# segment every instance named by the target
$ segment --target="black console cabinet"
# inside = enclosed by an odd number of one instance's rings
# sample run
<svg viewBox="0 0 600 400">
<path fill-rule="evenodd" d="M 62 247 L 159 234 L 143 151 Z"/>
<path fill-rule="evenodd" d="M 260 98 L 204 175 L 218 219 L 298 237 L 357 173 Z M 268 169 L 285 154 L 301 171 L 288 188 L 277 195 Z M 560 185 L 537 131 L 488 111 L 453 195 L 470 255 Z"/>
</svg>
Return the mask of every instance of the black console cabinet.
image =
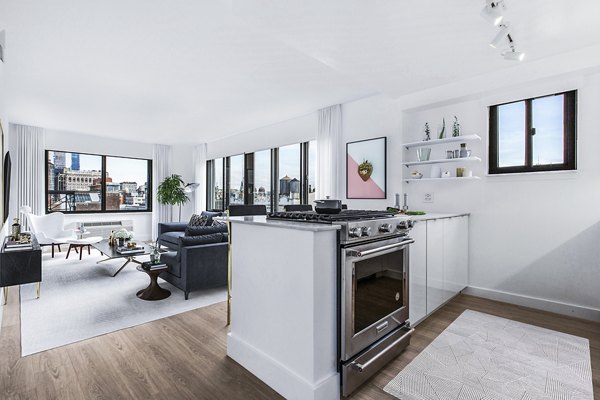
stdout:
<svg viewBox="0 0 600 400">
<path fill-rule="evenodd" d="M 0 287 L 4 287 L 4 303 L 6 303 L 7 290 L 9 286 L 38 282 L 38 298 L 39 296 L 39 284 L 42 280 L 41 261 L 41 248 L 35 238 L 33 238 L 33 249 L 29 250 L 13 251 L 5 252 L 3 248 L 0 254 Z"/>
</svg>

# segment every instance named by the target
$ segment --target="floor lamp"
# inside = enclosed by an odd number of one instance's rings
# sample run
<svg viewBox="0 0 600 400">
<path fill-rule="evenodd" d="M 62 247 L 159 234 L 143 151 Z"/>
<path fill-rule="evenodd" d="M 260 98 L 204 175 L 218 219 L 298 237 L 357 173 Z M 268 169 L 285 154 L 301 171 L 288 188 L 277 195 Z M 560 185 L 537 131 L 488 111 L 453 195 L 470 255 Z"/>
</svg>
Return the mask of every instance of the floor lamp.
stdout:
<svg viewBox="0 0 600 400">
<path fill-rule="evenodd" d="M 190 183 L 186 184 L 183 190 L 185 191 L 183 192 L 187 194 L 189 193 L 193 193 L 199 187 L 199 183 Z M 179 221 L 181 221 L 181 210 L 182 204 L 179 204 Z"/>
</svg>

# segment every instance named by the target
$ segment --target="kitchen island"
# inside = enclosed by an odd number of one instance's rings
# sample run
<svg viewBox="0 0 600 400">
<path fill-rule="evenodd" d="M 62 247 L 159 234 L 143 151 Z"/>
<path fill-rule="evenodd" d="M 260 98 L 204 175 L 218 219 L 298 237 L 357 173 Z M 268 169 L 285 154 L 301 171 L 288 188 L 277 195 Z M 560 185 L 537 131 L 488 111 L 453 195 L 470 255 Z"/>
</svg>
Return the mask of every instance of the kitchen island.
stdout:
<svg viewBox="0 0 600 400">
<path fill-rule="evenodd" d="M 228 355 L 287 399 L 338 399 L 340 395 L 340 380 L 337 368 L 337 338 L 336 283 L 338 255 L 337 238 L 338 225 L 276 221 L 255 217 L 231 217 L 232 259 L 232 303 L 231 326 L 227 346 Z"/>
</svg>

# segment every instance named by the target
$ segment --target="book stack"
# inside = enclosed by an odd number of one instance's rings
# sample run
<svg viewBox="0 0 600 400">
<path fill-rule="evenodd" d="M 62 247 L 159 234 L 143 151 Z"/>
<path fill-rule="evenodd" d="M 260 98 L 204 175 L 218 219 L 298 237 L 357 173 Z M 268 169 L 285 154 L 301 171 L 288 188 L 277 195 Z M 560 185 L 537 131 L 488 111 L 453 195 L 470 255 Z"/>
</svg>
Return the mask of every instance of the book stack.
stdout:
<svg viewBox="0 0 600 400">
<path fill-rule="evenodd" d="M 143 261 L 142 266 L 144 269 L 152 271 L 155 270 L 167 269 L 169 267 L 164 263 L 153 264 L 150 262 L 144 262 Z"/>
<path fill-rule="evenodd" d="M 142 253 L 145 251 L 144 247 L 139 246 L 131 247 L 121 246 L 123 247 L 117 247 L 116 251 L 119 254 L 125 255 L 130 254 Z"/>
<path fill-rule="evenodd" d="M 18 251 L 32 250 L 33 248 L 33 243 L 31 242 L 25 243 L 18 241 L 11 240 L 7 238 L 5 242 L 4 249 L 5 252 Z"/>
</svg>

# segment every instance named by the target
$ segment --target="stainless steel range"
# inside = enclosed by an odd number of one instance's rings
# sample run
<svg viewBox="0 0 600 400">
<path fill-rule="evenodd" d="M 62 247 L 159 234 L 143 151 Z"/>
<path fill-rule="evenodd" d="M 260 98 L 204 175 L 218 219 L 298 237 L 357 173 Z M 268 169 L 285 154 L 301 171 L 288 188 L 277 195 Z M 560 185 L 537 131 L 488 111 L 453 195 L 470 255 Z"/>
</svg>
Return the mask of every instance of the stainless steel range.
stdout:
<svg viewBox="0 0 600 400">
<path fill-rule="evenodd" d="M 282 219 L 309 222 L 337 224 L 341 226 L 339 251 L 340 251 L 338 292 L 339 308 L 339 355 L 342 389 L 342 395 L 347 396 L 408 346 L 412 332 L 409 325 L 408 279 L 409 273 L 409 245 L 415 241 L 408 236 L 413 223 L 407 216 L 396 216 L 388 212 L 374 211 L 344 210 L 339 214 L 319 214 L 312 212 L 278 212 L 269 214 L 268 219 Z"/>
</svg>

